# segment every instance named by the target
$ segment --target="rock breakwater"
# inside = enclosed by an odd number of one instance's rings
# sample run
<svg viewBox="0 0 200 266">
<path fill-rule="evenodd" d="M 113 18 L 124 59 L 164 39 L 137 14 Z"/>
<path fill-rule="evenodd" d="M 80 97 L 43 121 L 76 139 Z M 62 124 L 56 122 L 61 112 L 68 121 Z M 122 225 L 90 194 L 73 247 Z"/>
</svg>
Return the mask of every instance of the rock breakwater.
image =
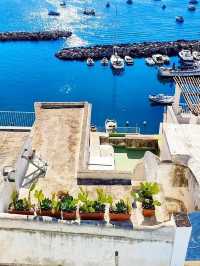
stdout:
<svg viewBox="0 0 200 266">
<path fill-rule="evenodd" d="M 44 31 L 42 32 L 0 32 L 0 41 L 43 41 L 52 40 L 56 40 L 63 37 L 67 38 L 71 36 L 73 32 L 69 31 Z"/>
<path fill-rule="evenodd" d="M 81 47 L 65 48 L 56 53 L 55 56 L 60 59 L 65 60 L 84 60 L 90 57 L 96 60 L 102 59 L 104 57 L 110 58 L 113 52 L 113 47 L 115 46 L 119 47 L 117 49 L 119 55 L 123 57 L 126 55 L 129 55 L 136 58 L 147 57 L 157 53 L 165 54 L 169 56 L 176 56 L 181 49 L 200 50 L 200 40 L 185 41 L 187 40 L 176 40 L 178 41 L 158 42 L 151 42 L 135 43 L 108 45 L 99 45 L 87 47 Z"/>
</svg>

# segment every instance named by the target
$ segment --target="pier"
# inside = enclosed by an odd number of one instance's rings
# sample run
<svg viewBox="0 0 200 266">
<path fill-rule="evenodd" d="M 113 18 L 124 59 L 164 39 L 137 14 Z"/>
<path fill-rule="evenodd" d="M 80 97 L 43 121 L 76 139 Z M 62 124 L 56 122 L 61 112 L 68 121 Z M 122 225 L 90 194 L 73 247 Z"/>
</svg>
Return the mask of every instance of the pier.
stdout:
<svg viewBox="0 0 200 266">
<path fill-rule="evenodd" d="M 53 30 L 55 31 L 50 31 L 32 32 L 21 32 L 23 31 L 17 32 L 0 32 L 0 41 L 39 41 L 56 40 L 64 37 L 66 38 L 70 37 L 72 34 L 72 32 L 70 31 L 61 31 Z"/>
<path fill-rule="evenodd" d="M 157 53 L 164 54 L 170 56 L 176 56 L 180 50 L 185 49 L 196 50 L 198 51 L 200 47 L 200 40 L 185 41 L 187 40 L 176 40 L 178 41 L 155 42 L 131 43 L 125 44 L 103 45 L 99 45 L 87 47 L 79 47 L 65 48 L 56 53 L 55 56 L 60 59 L 65 60 L 86 60 L 89 56 L 96 60 L 101 60 L 104 56 L 110 58 L 113 52 L 113 47 L 116 46 L 118 47 L 117 51 L 119 55 L 123 57 L 129 55 L 135 58 L 139 58 L 152 56 L 152 55 Z"/>
</svg>

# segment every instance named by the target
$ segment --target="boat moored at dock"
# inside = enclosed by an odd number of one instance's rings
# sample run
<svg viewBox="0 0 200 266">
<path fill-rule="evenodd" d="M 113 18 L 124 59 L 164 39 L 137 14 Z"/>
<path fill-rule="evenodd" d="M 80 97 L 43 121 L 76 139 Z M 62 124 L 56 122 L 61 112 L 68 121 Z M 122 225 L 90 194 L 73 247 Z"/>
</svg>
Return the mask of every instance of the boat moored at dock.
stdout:
<svg viewBox="0 0 200 266">
<path fill-rule="evenodd" d="M 103 66 L 107 66 L 109 63 L 109 59 L 108 61 L 107 57 L 103 57 L 101 61 L 101 63 Z"/>
<path fill-rule="evenodd" d="M 153 55 L 152 56 L 153 61 L 154 59 L 155 64 L 161 65 L 165 63 L 163 56 L 160 54 L 155 54 Z"/>
<path fill-rule="evenodd" d="M 145 61 L 147 65 L 151 66 L 155 65 L 155 63 L 153 59 L 151 58 L 153 57 L 149 57 L 145 58 Z"/>
<path fill-rule="evenodd" d="M 154 103 L 159 104 L 167 105 L 168 104 L 172 104 L 174 100 L 174 97 L 172 96 L 162 94 L 159 94 L 155 95 L 149 95 L 149 100 Z"/>
<path fill-rule="evenodd" d="M 200 52 L 198 51 L 193 51 L 192 55 L 193 55 L 194 60 L 200 61 Z"/>
<path fill-rule="evenodd" d="M 117 121 L 116 120 L 106 119 L 105 124 L 105 129 L 107 133 L 111 133 L 117 130 Z"/>
<path fill-rule="evenodd" d="M 88 58 L 87 61 L 87 65 L 89 66 L 93 66 L 95 64 L 93 59 L 92 58 Z"/>
<path fill-rule="evenodd" d="M 181 60 L 184 64 L 188 64 L 189 65 L 193 64 L 194 60 L 193 56 L 190 50 L 181 50 L 178 54 Z"/>
<path fill-rule="evenodd" d="M 172 67 L 168 68 L 164 67 L 160 67 L 158 71 L 158 75 L 161 77 L 166 78 L 171 78 L 177 76 L 181 76 L 185 77 L 192 76 L 200 76 L 200 66 L 199 64 L 195 64 L 192 66 L 184 66 L 176 68 L 177 67 Z"/>
</svg>

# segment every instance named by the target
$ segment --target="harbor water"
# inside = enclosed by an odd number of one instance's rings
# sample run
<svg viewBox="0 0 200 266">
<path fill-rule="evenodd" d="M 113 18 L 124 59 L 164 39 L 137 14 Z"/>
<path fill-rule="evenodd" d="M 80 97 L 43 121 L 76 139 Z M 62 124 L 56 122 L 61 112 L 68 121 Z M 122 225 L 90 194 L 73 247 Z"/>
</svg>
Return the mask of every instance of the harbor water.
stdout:
<svg viewBox="0 0 200 266">
<path fill-rule="evenodd" d="M 163 107 L 150 105 L 148 99 L 149 93 L 159 93 L 174 94 L 174 83 L 163 83 L 158 80 L 156 67 L 149 67 L 145 65 L 144 59 L 136 59 L 134 65 L 125 68 L 121 75 L 115 75 L 110 68 L 101 66 L 100 62 L 96 62 L 94 67 L 88 67 L 85 62 L 66 62 L 58 60 L 54 55 L 58 50 L 64 47 L 110 43 L 121 43 L 147 41 L 186 39 L 198 39 L 200 35 L 198 27 L 200 17 L 198 6 L 196 12 L 188 12 L 187 7 L 188 0 L 177 1 L 171 0 L 160 1 L 148 0 L 135 0 L 132 5 L 128 5 L 125 0 L 110 1 L 110 8 L 105 7 L 107 1 L 87 0 L 66 0 L 66 8 L 60 7 L 60 0 L 31 0 L 27 1 L 17 0 L 0 0 L 0 11 L 2 15 L 0 19 L 0 25 L 1 31 L 31 31 L 59 29 L 60 30 L 71 29 L 74 35 L 66 40 L 43 42 L 16 42 L 0 43 L 0 83 L 1 87 L 0 94 L 0 104 L 1 110 L 32 111 L 34 101 L 88 101 L 93 104 L 92 121 L 97 126 L 102 127 L 106 118 L 113 118 L 117 120 L 119 125 L 124 126 L 127 120 L 130 126 L 139 126 L 144 133 L 157 133 L 163 112 Z M 96 16 L 85 16 L 81 13 L 86 8 L 95 8 Z M 183 15 L 186 21 L 182 25 L 176 24 L 175 19 L 176 15 Z M 48 17 L 48 10 L 55 10 L 61 13 L 59 17 Z M 167 5 L 165 11 L 161 8 L 163 4 Z M 172 62 L 177 62 L 178 58 L 171 58 Z"/>
</svg>

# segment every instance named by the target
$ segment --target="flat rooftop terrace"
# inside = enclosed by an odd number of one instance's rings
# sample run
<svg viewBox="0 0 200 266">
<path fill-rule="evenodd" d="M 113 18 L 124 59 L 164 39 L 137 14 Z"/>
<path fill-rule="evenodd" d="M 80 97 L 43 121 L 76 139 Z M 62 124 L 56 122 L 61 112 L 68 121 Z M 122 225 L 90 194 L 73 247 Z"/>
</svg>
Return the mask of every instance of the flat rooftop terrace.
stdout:
<svg viewBox="0 0 200 266">
<path fill-rule="evenodd" d="M 87 103 L 36 103 L 35 105 L 36 119 L 31 132 L 32 144 L 32 149 L 36 151 L 36 155 L 42 158 L 42 160 L 46 161 L 48 165 L 46 174 L 44 178 L 39 178 L 37 186 L 44 190 L 45 193 L 49 193 L 65 189 L 73 190 L 73 188 L 76 182 L 76 178 L 79 162 L 80 149 L 83 130 L 85 127 L 85 119 L 89 106 Z"/>
</svg>

